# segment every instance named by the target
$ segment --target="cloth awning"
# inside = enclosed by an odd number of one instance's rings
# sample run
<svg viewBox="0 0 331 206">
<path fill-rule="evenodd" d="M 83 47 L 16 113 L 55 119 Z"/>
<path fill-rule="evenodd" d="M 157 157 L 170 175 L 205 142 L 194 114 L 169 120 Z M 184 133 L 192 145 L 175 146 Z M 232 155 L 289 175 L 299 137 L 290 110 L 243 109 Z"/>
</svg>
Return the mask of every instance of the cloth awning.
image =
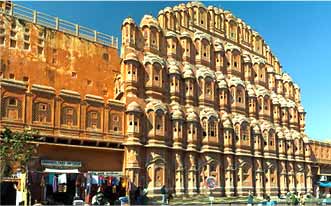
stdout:
<svg viewBox="0 0 331 206">
<path fill-rule="evenodd" d="M 80 173 L 78 169 L 59 169 L 45 168 L 44 172 L 49 173 L 63 173 L 61 174 L 68 173 Z"/>
<path fill-rule="evenodd" d="M 324 181 L 326 182 L 321 182 L 319 183 L 320 187 L 331 188 L 331 182 Z"/>
</svg>

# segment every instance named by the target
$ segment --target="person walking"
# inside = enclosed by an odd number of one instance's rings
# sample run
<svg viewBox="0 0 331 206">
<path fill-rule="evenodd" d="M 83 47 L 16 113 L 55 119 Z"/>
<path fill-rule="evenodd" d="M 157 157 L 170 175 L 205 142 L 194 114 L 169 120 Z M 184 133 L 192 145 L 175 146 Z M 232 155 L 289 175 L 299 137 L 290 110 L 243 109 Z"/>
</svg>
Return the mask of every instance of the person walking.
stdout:
<svg viewBox="0 0 331 206">
<path fill-rule="evenodd" d="M 252 193 L 250 191 L 248 197 L 247 202 L 247 206 L 252 206 L 254 201 L 254 197 Z"/>
<path fill-rule="evenodd" d="M 168 193 L 167 189 L 165 185 L 164 184 L 161 188 L 162 202 L 162 204 L 167 204 L 168 196 L 167 198 L 167 193 Z"/>
</svg>

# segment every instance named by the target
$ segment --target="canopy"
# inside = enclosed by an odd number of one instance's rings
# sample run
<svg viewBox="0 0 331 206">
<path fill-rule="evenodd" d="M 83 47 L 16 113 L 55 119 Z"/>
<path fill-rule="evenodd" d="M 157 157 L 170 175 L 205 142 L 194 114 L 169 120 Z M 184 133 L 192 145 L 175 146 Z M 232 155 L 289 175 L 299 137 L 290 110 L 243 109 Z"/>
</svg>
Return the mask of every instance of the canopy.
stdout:
<svg viewBox="0 0 331 206">
<path fill-rule="evenodd" d="M 57 169 L 45 168 L 44 172 L 49 173 L 63 173 L 61 174 L 66 173 L 81 173 L 77 170 L 79 169 Z"/>
<path fill-rule="evenodd" d="M 326 182 L 321 182 L 319 183 L 320 187 L 322 187 L 331 188 L 331 182 L 328 182 L 324 181 Z"/>
</svg>

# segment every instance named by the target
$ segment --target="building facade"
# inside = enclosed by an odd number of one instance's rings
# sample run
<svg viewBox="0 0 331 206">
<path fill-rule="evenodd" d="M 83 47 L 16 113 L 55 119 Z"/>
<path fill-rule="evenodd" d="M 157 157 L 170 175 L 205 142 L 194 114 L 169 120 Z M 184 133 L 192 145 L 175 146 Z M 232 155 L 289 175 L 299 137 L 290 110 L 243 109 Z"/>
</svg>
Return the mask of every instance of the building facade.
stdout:
<svg viewBox="0 0 331 206">
<path fill-rule="evenodd" d="M 314 192 L 315 183 L 319 175 L 331 175 L 331 144 L 309 140 L 305 132 L 305 111 L 301 104 L 300 89 L 288 74 L 282 71 L 282 66 L 262 37 L 242 20 L 234 16 L 231 12 L 214 7 L 206 7 L 197 1 L 160 10 L 157 18 L 146 14 L 138 25 L 132 18 L 126 18 L 122 25 L 122 41 L 119 58 L 114 37 L 110 44 L 103 44 L 97 32 L 91 31 L 91 37 L 86 38 L 84 28 L 74 24 L 72 32 L 61 29 L 58 18 L 54 19 L 54 27 L 33 20 L 38 16 L 23 19 L 15 15 L 15 7 L 2 2 L 2 13 L 0 21 L 1 97 L 1 128 L 9 127 L 18 131 L 28 127 L 38 130 L 45 140 L 37 143 L 39 148 L 34 167 L 39 167 L 40 159 L 69 160 L 83 161 L 83 170 L 120 170 L 137 186 L 147 186 L 150 195 L 160 194 L 160 189 L 164 184 L 178 195 L 207 194 L 206 178 L 215 177 L 217 185 L 212 193 L 225 196 L 246 195 L 251 191 L 260 196 L 264 194 L 274 195 L 285 194 L 289 191 L 304 192 Z"/>
</svg>

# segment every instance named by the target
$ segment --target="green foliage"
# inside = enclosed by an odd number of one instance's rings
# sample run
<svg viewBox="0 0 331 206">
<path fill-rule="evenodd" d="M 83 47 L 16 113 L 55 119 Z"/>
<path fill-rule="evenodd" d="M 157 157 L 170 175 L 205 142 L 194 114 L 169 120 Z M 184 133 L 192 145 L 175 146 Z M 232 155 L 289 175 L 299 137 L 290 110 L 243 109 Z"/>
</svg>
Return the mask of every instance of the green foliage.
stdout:
<svg viewBox="0 0 331 206">
<path fill-rule="evenodd" d="M 25 168 L 26 165 L 29 160 L 34 153 L 36 149 L 36 145 L 28 142 L 33 140 L 37 132 L 30 130 L 25 129 L 23 132 L 14 132 L 9 129 L 10 128 L 5 128 L 0 134 L 0 159 L 3 164 L 2 163 L 2 167 L 10 164 L 15 163 L 19 163 L 21 168 Z"/>
</svg>

